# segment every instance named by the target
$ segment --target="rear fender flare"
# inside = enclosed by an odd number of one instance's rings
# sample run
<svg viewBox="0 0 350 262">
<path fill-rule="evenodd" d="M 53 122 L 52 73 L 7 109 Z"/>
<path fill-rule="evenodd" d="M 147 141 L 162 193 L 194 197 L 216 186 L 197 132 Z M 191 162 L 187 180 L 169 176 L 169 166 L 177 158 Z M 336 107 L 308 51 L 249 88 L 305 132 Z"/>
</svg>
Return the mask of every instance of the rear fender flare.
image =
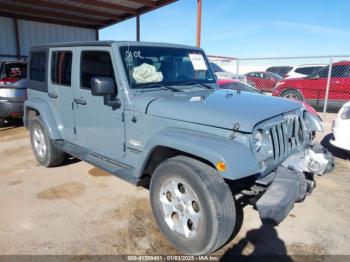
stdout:
<svg viewBox="0 0 350 262">
<path fill-rule="evenodd" d="M 29 127 L 29 121 L 27 118 L 28 111 L 31 109 L 37 110 L 43 123 L 44 124 L 48 134 L 49 138 L 53 140 L 57 140 L 62 139 L 61 133 L 59 131 L 57 124 L 49 106 L 45 101 L 38 99 L 31 99 L 33 100 L 29 100 L 25 101 L 24 106 L 24 116 L 23 118 L 24 124 L 28 129 Z"/>
</svg>

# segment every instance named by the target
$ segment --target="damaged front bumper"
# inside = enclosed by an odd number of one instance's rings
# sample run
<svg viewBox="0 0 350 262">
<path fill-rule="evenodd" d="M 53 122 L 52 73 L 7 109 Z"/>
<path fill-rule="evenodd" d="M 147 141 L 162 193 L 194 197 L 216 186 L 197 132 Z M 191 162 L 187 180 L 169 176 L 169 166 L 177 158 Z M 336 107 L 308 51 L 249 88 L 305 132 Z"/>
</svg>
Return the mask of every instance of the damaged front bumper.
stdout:
<svg viewBox="0 0 350 262">
<path fill-rule="evenodd" d="M 328 151 L 319 144 L 314 144 L 303 152 L 294 154 L 285 160 L 275 171 L 256 181 L 256 185 L 261 189 L 262 195 L 257 201 L 255 205 L 263 222 L 268 221 L 278 225 L 289 213 L 293 207 L 295 202 L 300 202 L 304 200 L 307 195 L 311 193 L 315 186 L 314 175 L 323 175 L 331 171 L 334 167 L 334 158 Z"/>
</svg>

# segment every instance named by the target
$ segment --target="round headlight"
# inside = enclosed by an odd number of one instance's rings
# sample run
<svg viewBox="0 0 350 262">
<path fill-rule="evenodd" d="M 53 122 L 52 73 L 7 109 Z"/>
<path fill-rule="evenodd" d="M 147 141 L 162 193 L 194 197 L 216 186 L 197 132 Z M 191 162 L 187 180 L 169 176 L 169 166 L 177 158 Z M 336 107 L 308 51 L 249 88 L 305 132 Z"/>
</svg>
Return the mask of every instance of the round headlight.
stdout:
<svg viewBox="0 0 350 262">
<path fill-rule="evenodd" d="M 256 130 L 253 134 L 252 140 L 252 144 L 255 151 L 258 152 L 259 152 L 262 147 L 263 143 L 263 135 L 261 130 Z"/>
</svg>

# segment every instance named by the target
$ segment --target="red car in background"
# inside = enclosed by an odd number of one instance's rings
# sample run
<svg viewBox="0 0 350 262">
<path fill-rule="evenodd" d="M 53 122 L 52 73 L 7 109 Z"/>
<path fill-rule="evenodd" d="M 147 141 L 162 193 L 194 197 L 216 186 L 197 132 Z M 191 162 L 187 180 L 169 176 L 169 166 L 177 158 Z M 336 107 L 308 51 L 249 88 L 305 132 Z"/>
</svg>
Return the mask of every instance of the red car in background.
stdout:
<svg viewBox="0 0 350 262">
<path fill-rule="evenodd" d="M 329 70 L 329 66 L 326 66 L 306 77 L 290 79 L 284 79 L 278 82 L 273 91 L 273 96 L 278 96 L 301 101 L 306 101 L 310 104 L 316 107 L 323 106 L 326 95 L 328 76 Z M 342 62 L 333 63 L 332 68 L 328 98 L 328 104 L 334 108 L 339 108 L 346 102 L 350 100 L 350 61 L 340 61 Z"/>
<path fill-rule="evenodd" d="M 271 72 L 252 72 L 245 74 L 245 75 L 247 79 L 247 82 L 259 89 L 259 90 L 267 92 L 272 92 L 272 91 L 275 86 L 277 82 L 283 79 L 284 78 L 279 75 Z"/>
<path fill-rule="evenodd" d="M 248 92 L 259 93 L 263 94 L 262 92 L 249 84 L 245 82 L 240 81 L 235 79 L 219 79 L 218 78 L 217 83 L 221 89 L 227 89 L 237 91 L 244 91 Z"/>
<path fill-rule="evenodd" d="M 217 83 L 221 89 L 226 89 L 238 91 L 243 91 L 247 92 L 258 93 L 263 95 L 264 93 L 252 86 L 244 82 L 238 81 L 240 80 L 228 79 L 220 79 L 222 80 L 217 80 Z M 318 116 L 317 111 L 311 106 L 305 102 L 301 101 L 298 101 L 302 104 L 303 104 L 307 111 L 314 114 Z"/>
</svg>

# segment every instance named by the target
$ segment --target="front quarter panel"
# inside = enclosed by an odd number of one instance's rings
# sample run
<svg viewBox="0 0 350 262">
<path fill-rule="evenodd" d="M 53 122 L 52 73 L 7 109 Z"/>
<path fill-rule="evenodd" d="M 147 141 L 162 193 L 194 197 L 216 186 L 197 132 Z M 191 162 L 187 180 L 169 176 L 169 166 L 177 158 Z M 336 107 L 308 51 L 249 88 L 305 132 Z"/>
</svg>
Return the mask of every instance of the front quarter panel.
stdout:
<svg viewBox="0 0 350 262">
<path fill-rule="evenodd" d="M 145 146 L 142 157 L 145 161 L 140 161 L 141 164 L 138 168 L 140 176 L 153 150 L 159 146 L 169 147 L 198 157 L 206 160 L 216 167 L 216 162 L 223 161 L 226 163 L 227 169 L 225 172 L 220 172 L 223 177 L 227 179 L 233 180 L 255 174 L 259 171 L 259 165 L 249 146 L 223 137 L 203 132 L 174 127 L 163 129 L 148 140 Z"/>
</svg>

